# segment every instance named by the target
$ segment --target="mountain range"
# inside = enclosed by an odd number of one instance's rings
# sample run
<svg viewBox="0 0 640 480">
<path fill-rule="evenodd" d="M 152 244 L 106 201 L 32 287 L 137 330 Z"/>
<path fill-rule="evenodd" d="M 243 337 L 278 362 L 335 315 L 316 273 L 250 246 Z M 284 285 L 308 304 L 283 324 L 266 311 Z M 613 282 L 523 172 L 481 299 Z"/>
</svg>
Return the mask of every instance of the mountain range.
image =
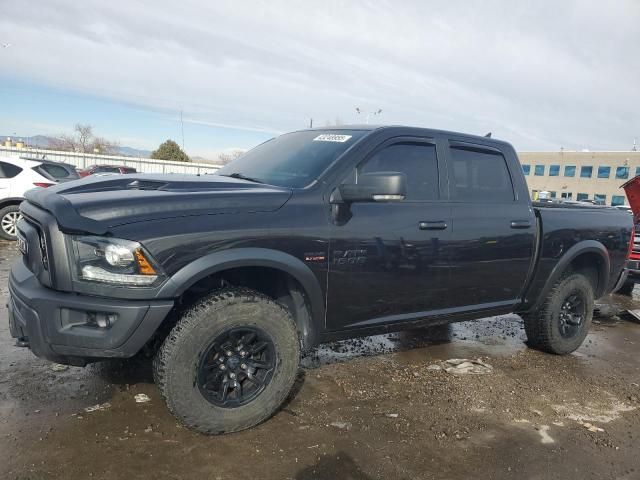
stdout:
<svg viewBox="0 0 640 480">
<path fill-rule="evenodd" d="M 49 147 L 49 146 L 54 139 L 55 138 L 43 135 L 37 135 L 29 137 L 15 137 L 11 135 L 0 135 L 3 143 L 6 138 L 10 137 L 14 142 L 20 139 L 24 141 L 27 146 L 45 149 Z M 115 153 L 119 155 L 136 157 L 149 158 L 152 151 L 139 149 L 127 146 L 118 146 Z"/>
</svg>

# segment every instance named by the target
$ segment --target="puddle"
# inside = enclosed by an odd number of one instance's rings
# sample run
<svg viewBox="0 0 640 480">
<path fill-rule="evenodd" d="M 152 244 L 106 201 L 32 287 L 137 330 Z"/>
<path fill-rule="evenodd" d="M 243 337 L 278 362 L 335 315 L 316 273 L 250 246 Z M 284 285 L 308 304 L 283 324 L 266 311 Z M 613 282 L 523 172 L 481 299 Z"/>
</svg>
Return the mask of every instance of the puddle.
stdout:
<svg viewBox="0 0 640 480">
<path fill-rule="evenodd" d="M 430 347 L 428 354 L 434 358 L 458 358 L 470 353 L 477 355 L 482 354 L 501 355 L 512 354 L 525 348 L 524 342 L 526 338 L 520 317 L 513 315 L 506 315 L 447 325 L 439 325 L 428 328 L 409 330 L 403 332 L 371 336 L 322 344 L 308 353 L 302 360 L 303 367 L 310 368 L 346 361 L 354 358 L 401 352 L 409 356 L 415 355 L 424 356 L 425 352 L 421 348 Z"/>
</svg>

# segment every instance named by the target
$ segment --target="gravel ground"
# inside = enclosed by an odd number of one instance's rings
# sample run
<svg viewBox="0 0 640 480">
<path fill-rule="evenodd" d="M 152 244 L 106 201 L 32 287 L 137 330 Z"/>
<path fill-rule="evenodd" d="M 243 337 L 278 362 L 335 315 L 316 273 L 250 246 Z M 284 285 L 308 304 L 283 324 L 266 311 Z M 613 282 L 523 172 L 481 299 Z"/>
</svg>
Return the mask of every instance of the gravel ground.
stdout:
<svg viewBox="0 0 640 480">
<path fill-rule="evenodd" d="M 56 370 L 53 364 L 34 357 L 28 350 L 15 347 L 7 328 L 6 310 L 0 314 L 0 479 L 99 478 L 252 479 L 352 479 L 405 478 L 446 479 L 489 478 L 495 479 L 640 478 L 640 358 L 640 327 L 625 310 L 640 307 L 640 299 L 613 295 L 602 300 L 592 329 L 585 344 L 571 356 L 557 357 L 526 349 L 521 319 L 515 315 L 324 345 L 305 357 L 296 388 L 287 404 L 272 419 L 249 431 L 218 437 L 205 437 L 183 428 L 170 416 L 153 384 L 148 360 L 132 360 Z M 456 358 L 478 359 L 494 368 L 485 375 L 456 375 L 441 369 L 445 360 Z M 0 292 L 6 297 L 6 276 L 16 256 L 14 245 L 0 242 Z M 142 404 L 135 401 L 136 394 L 146 394 L 151 400 Z"/>
</svg>

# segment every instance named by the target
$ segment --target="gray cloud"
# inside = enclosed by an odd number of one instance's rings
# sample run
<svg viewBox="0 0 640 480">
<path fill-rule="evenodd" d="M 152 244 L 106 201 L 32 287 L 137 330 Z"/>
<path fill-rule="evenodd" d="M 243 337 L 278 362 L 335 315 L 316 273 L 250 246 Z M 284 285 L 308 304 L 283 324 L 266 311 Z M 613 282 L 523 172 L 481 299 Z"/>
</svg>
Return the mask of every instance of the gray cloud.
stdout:
<svg viewBox="0 0 640 480">
<path fill-rule="evenodd" d="M 77 0 L 35 1 L 4 0 L 0 31 L 14 47 L 5 50 L 5 64 L 20 78 L 115 99 L 171 114 L 183 107 L 186 118 L 203 124 L 236 126 L 248 130 L 279 132 L 302 127 L 312 117 L 321 124 L 337 117 L 350 122 L 358 121 L 353 107 L 384 109 L 380 121 L 458 130 L 481 134 L 490 131 L 524 149 L 588 148 L 593 149 L 628 149 L 634 137 L 640 135 L 640 60 L 640 2 L 632 0 L 603 3 L 598 1 L 478 2 L 338 2 L 221 2 L 153 2 Z"/>
</svg>

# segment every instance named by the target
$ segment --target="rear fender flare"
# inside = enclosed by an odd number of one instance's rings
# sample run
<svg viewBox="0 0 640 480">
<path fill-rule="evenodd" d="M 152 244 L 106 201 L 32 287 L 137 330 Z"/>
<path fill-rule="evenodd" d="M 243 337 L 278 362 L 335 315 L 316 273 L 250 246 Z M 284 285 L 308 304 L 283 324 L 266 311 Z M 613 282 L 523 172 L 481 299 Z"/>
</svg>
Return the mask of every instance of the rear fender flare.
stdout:
<svg viewBox="0 0 640 480">
<path fill-rule="evenodd" d="M 600 266 L 594 265 L 598 270 L 598 275 L 599 281 L 594 293 L 596 298 L 601 297 L 605 293 L 610 271 L 610 260 L 608 251 L 602 243 L 594 240 L 584 240 L 570 247 L 562 256 L 552 271 L 544 287 L 540 293 L 533 309 L 536 310 L 541 307 L 545 300 L 551 289 L 567 270 L 572 262 L 580 255 L 587 253 L 595 253 L 601 260 Z"/>
</svg>

